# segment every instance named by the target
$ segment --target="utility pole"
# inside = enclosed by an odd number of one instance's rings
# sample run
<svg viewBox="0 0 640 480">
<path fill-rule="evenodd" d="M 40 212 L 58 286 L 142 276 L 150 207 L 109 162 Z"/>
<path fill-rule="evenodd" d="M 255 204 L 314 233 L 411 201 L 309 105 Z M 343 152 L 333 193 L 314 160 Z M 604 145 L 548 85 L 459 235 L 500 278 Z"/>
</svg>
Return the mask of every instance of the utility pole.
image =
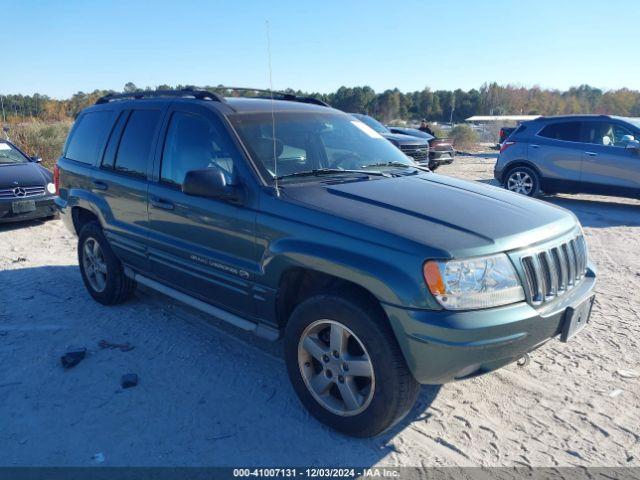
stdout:
<svg viewBox="0 0 640 480">
<path fill-rule="evenodd" d="M 4 106 L 3 96 L 0 95 L 0 101 L 2 108 L 2 110 L 3 124 L 6 123 L 6 118 Z"/>
</svg>

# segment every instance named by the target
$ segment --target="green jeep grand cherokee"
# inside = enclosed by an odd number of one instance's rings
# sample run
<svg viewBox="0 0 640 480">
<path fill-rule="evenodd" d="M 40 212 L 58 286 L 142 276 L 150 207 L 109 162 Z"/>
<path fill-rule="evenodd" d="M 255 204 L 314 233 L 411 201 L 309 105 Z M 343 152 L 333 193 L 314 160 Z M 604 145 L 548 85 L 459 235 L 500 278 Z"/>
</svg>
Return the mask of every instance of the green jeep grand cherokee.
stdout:
<svg viewBox="0 0 640 480">
<path fill-rule="evenodd" d="M 421 384 L 439 384 L 478 375 L 508 364 L 555 336 L 565 341 L 585 324 L 590 313 L 595 279 L 579 222 L 569 211 L 493 187 L 453 179 L 424 170 L 365 124 L 314 99 L 277 94 L 277 99 L 226 98 L 202 90 L 109 95 L 81 113 L 72 129 L 55 172 L 59 206 L 68 227 L 79 235 L 78 256 L 83 281 L 92 297 L 106 306 L 127 300 L 138 282 L 244 329 L 272 339 L 284 336 L 284 354 L 291 382 L 301 401 L 319 421 L 357 437 L 376 435 L 400 420 L 411 409 Z"/>
</svg>

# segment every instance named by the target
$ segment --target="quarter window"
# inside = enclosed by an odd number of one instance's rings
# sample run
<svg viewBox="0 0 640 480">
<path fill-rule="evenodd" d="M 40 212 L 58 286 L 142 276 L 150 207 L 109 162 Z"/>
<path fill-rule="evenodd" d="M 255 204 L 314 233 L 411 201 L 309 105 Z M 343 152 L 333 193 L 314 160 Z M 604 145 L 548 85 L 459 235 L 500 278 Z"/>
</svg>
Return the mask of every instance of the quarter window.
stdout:
<svg viewBox="0 0 640 480">
<path fill-rule="evenodd" d="M 112 125 L 113 111 L 97 111 L 83 114 L 77 121 L 77 125 L 68 141 L 65 156 L 66 158 L 80 162 L 90 164 L 95 164 L 101 152 Z"/>
<path fill-rule="evenodd" d="M 153 141 L 161 119 L 161 112 L 157 110 L 134 110 L 131 114 L 129 118 L 120 142 L 115 162 L 115 170 L 133 175 L 142 176 L 146 175 L 147 168 L 153 148 Z"/>
<path fill-rule="evenodd" d="M 208 119 L 196 114 L 181 112 L 176 112 L 172 115 L 165 143 L 163 154 L 161 170 L 161 180 L 179 186 L 183 183 L 187 171 L 216 167 L 223 171 L 229 183 L 233 180 L 234 165 L 233 146 L 226 132 L 218 121 L 214 123 Z"/>
<path fill-rule="evenodd" d="M 579 142 L 580 140 L 581 122 L 565 122 L 550 124 L 543 128 L 538 134 L 539 136 L 552 139 L 566 141 Z"/>
</svg>

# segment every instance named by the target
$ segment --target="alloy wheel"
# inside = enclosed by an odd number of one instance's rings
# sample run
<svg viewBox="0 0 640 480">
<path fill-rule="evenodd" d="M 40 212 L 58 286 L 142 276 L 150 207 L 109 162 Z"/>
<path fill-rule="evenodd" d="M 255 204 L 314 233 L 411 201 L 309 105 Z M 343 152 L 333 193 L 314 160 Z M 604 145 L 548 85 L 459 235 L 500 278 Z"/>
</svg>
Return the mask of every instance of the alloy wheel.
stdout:
<svg viewBox="0 0 640 480">
<path fill-rule="evenodd" d="M 90 236 L 84 243 L 82 250 L 82 260 L 85 274 L 90 285 L 97 292 L 102 292 L 105 290 L 107 281 L 107 267 L 102 250 L 98 242 Z"/>
<path fill-rule="evenodd" d="M 530 195 L 533 190 L 534 182 L 532 178 L 528 173 L 521 171 L 515 171 L 508 177 L 507 184 L 507 189 L 514 192 L 526 195 Z"/>
<path fill-rule="evenodd" d="M 306 387 L 319 404 L 336 415 L 345 416 L 354 416 L 364 411 L 369 405 L 373 397 L 375 388 L 375 377 L 370 356 L 363 344 L 355 334 L 345 326 L 333 320 L 324 319 L 313 322 L 303 331 L 298 344 L 298 364 Z"/>
</svg>

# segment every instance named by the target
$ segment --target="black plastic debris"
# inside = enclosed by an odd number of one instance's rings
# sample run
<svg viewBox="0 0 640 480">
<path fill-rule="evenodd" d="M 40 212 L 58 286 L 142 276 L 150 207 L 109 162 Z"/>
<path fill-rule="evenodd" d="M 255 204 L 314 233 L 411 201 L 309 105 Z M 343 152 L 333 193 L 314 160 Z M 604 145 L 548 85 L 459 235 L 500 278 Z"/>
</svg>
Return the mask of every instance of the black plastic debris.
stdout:
<svg viewBox="0 0 640 480">
<path fill-rule="evenodd" d="M 122 388 L 128 388 L 136 386 L 138 383 L 138 378 L 137 374 L 130 373 L 122 376 L 121 383 Z"/>
<path fill-rule="evenodd" d="M 69 350 L 61 357 L 61 361 L 63 368 L 68 369 L 74 367 L 84 359 L 86 355 L 87 349 L 83 347 L 79 348 L 74 348 Z"/>
</svg>

